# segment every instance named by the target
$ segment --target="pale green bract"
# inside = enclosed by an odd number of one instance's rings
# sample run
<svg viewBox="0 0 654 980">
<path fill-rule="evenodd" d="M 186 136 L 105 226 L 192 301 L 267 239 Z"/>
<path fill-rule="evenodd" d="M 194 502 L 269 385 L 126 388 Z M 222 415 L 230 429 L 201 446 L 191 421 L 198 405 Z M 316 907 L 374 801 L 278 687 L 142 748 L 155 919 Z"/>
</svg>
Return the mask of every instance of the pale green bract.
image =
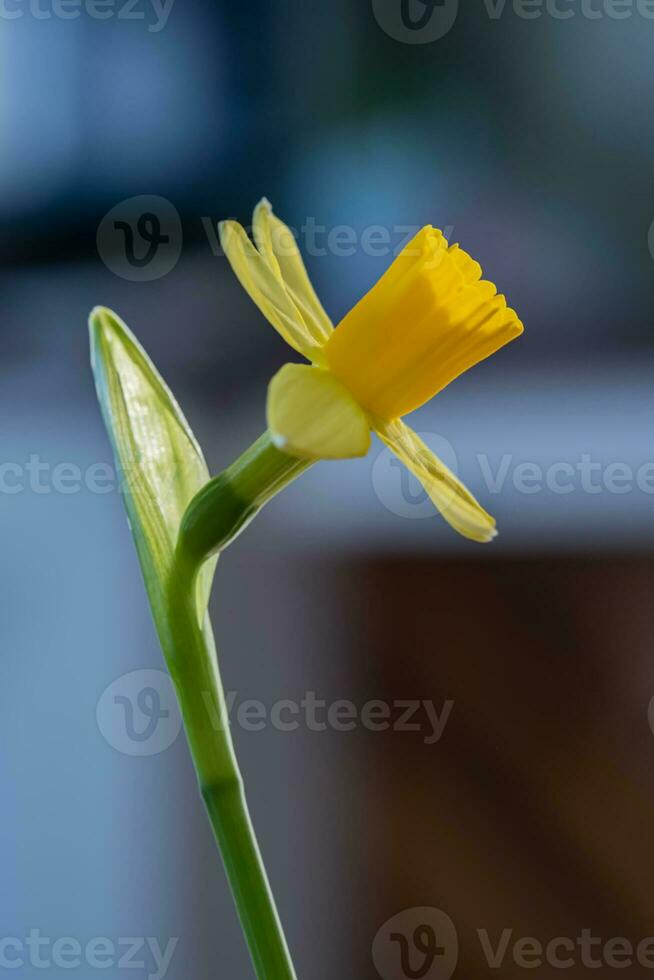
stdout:
<svg viewBox="0 0 654 980">
<path fill-rule="evenodd" d="M 125 502 L 148 593 L 158 627 L 165 616 L 165 592 L 171 570 L 182 516 L 193 497 L 209 481 L 209 472 L 201 450 L 176 400 L 146 353 L 124 322 L 108 308 L 96 307 L 90 317 L 91 358 L 97 393 L 106 427 L 111 440 L 125 498 Z M 197 596 L 199 622 L 205 615 L 217 558 L 206 561 L 198 577 Z"/>
<path fill-rule="evenodd" d="M 201 791 L 223 859 L 258 979 L 297 980 L 251 823 L 229 729 L 228 715 L 207 607 L 218 551 L 227 546 L 264 503 L 309 465 L 276 449 L 266 433 L 224 473 L 211 480 L 201 451 L 179 406 L 142 347 L 117 315 L 99 306 L 90 316 L 92 363 L 99 402 L 114 451 L 129 519 L 157 629 L 177 695 Z"/>
</svg>

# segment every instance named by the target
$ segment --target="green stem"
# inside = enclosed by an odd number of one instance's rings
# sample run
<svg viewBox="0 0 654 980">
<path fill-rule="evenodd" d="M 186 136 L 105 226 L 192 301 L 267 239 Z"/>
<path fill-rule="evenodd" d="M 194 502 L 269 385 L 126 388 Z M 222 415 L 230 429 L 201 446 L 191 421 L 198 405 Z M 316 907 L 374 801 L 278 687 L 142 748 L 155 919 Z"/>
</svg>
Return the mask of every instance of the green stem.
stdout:
<svg viewBox="0 0 654 980">
<path fill-rule="evenodd" d="M 207 617 L 202 627 L 198 624 L 195 604 L 193 579 L 189 580 L 183 566 L 179 566 L 179 577 L 171 590 L 170 633 L 167 644 L 168 662 L 176 689 L 203 797 L 214 833 L 219 846 L 257 976 L 261 980 L 297 980 L 275 905 L 248 811 L 242 780 L 232 742 L 211 627 Z"/>
<path fill-rule="evenodd" d="M 210 482 L 192 501 L 182 521 L 173 575 L 169 584 L 167 630 L 162 640 L 177 693 L 205 805 L 223 859 L 258 980 L 297 980 L 249 815 L 241 777 L 232 742 L 212 631 L 208 617 L 199 624 L 196 603 L 197 576 L 206 557 L 227 545 L 269 499 L 310 464 L 279 452 L 266 433 L 224 473 Z"/>
<path fill-rule="evenodd" d="M 203 788 L 203 797 L 223 859 L 257 976 L 266 980 L 296 980 L 296 976 L 258 846 L 241 783 L 236 782 Z"/>
<path fill-rule="evenodd" d="M 256 515 L 264 504 L 311 465 L 312 461 L 289 456 L 274 445 L 267 430 L 248 450 L 223 472 L 208 482 L 192 501 L 182 519 L 179 544 L 188 560 L 199 562 L 228 546 Z"/>
</svg>

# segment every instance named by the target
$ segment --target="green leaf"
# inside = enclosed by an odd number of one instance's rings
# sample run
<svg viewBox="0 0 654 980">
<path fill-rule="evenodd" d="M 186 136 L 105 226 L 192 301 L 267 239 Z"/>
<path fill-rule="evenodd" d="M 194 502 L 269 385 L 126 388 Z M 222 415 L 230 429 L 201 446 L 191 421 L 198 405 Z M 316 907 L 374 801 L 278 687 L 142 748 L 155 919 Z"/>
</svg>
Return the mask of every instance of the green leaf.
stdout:
<svg viewBox="0 0 654 980">
<path fill-rule="evenodd" d="M 172 566 L 181 520 L 190 501 L 210 478 L 202 452 L 178 404 L 146 353 L 123 321 L 109 309 L 97 306 L 89 317 L 91 360 L 99 402 L 113 448 L 131 528 L 158 628 L 166 614 L 165 592 Z M 215 567 L 215 559 L 205 564 L 198 579 L 197 600 L 199 622 L 204 618 Z"/>
<path fill-rule="evenodd" d="M 264 437 L 227 475 L 213 483 L 207 506 L 206 494 L 201 495 L 199 511 L 191 513 L 191 539 L 199 530 L 200 549 L 194 554 L 178 543 L 181 523 L 189 503 L 210 480 L 200 449 L 178 405 L 143 349 L 119 317 L 105 308 L 95 308 L 90 317 L 92 361 L 98 396 L 123 483 L 126 506 L 158 632 L 176 691 L 198 779 L 234 895 L 258 977 L 295 980 L 295 974 L 250 819 L 228 724 L 214 724 L 228 718 L 211 626 L 206 609 L 216 558 L 201 562 L 215 542 L 216 527 L 235 534 L 252 508 L 258 508 L 308 463 L 281 454 Z M 235 519 L 238 527 L 229 526 L 229 518 Z"/>
</svg>

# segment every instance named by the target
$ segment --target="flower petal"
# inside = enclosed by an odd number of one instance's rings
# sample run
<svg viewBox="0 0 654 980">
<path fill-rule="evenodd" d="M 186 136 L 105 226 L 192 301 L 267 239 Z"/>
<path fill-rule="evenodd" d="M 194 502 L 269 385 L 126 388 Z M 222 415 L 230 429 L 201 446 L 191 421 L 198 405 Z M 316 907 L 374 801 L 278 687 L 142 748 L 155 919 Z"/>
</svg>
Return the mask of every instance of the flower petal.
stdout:
<svg viewBox="0 0 654 980">
<path fill-rule="evenodd" d="M 399 255 L 378 282 L 353 308 L 336 328 L 324 350 L 324 364 L 346 384 L 362 406 L 376 415 L 390 420 L 405 415 L 426 402 L 454 379 L 519 335 L 523 329 L 522 324 L 492 283 L 480 279 L 482 267 L 458 246 L 450 246 L 440 231 L 427 226 L 421 230 Z"/>
<path fill-rule="evenodd" d="M 256 249 L 241 225 L 234 221 L 223 221 L 219 226 L 221 245 L 239 281 L 263 314 L 291 347 L 312 361 L 320 355 L 320 345 L 309 332 L 300 313 L 281 280 L 273 271 L 268 261 Z"/>
<path fill-rule="evenodd" d="M 321 346 L 328 340 L 333 330 L 333 325 L 321 304 L 309 278 L 293 232 L 273 213 L 271 203 L 264 197 L 255 208 L 253 216 L 253 233 L 255 242 L 260 253 L 267 261 L 271 269 L 282 282 L 300 313 L 307 329 L 313 340 Z"/>
<path fill-rule="evenodd" d="M 493 539 L 497 533 L 494 520 L 479 504 L 472 495 L 458 479 L 418 436 L 414 431 L 399 420 L 389 422 L 375 416 L 372 420 L 373 427 L 382 441 L 392 450 L 422 484 L 435 506 L 454 529 L 467 538 L 484 543 Z"/>
<path fill-rule="evenodd" d="M 370 445 L 369 423 L 365 414 L 342 383 L 322 368 L 287 363 L 272 379 L 269 386 L 267 408 L 268 425 L 276 446 L 291 455 L 313 459 L 324 458 L 328 459 L 347 458 L 366 455 Z"/>
</svg>

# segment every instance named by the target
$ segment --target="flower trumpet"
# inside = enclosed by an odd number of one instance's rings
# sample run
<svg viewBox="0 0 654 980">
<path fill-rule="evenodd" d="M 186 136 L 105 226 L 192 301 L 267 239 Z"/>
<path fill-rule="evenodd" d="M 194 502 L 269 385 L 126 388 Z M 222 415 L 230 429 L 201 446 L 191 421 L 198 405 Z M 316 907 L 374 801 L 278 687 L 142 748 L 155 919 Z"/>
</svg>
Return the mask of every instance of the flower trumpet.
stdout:
<svg viewBox="0 0 654 980">
<path fill-rule="evenodd" d="M 310 282 L 292 231 L 275 216 L 266 198 L 254 208 L 252 242 L 240 224 L 227 220 L 220 225 L 221 244 L 238 279 L 272 326 L 310 365 L 288 363 L 271 379 L 267 402 L 267 423 L 274 446 L 289 455 L 310 461 L 364 456 L 369 450 L 371 429 L 397 456 L 423 485 L 437 509 L 461 535 L 483 543 L 495 537 L 495 522 L 457 478 L 401 418 L 426 402 L 462 373 L 522 333 L 523 325 L 492 283 L 481 279 L 481 266 L 457 245 L 450 246 L 440 231 L 426 225 L 400 253 L 383 276 L 334 329 Z"/>
</svg>

